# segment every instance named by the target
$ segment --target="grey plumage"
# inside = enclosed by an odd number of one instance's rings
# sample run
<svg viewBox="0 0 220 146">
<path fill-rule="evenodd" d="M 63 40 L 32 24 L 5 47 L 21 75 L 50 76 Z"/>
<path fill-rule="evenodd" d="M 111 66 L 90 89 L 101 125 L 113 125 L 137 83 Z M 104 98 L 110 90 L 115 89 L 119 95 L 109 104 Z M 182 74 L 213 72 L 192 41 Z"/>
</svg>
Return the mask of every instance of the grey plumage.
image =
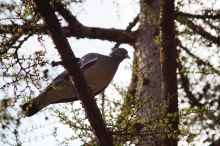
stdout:
<svg viewBox="0 0 220 146">
<path fill-rule="evenodd" d="M 109 56 L 102 55 L 97 53 L 90 53 L 82 57 L 79 61 L 80 66 L 83 71 L 86 80 L 88 84 L 94 87 L 93 91 L 94 95 L 96 95 L 102 92 L 109 84 L 113 78 L 121 61 L 122 61 L 126 58 L 130 58 L 126 49 L 121 48 L 117 48 L 111 52 Z M 38 96 L 31 101 L 21 106 L 22 109 L 28 117 L 33 115 L 40 111 L 42 109 L 50 104 L 66 102 L 72 102 L 78 100 L 77 94 L 71 81 L 68 74 L 64 71 L 54 79 L 52 83 L 45 88 Z"/>
</svg>

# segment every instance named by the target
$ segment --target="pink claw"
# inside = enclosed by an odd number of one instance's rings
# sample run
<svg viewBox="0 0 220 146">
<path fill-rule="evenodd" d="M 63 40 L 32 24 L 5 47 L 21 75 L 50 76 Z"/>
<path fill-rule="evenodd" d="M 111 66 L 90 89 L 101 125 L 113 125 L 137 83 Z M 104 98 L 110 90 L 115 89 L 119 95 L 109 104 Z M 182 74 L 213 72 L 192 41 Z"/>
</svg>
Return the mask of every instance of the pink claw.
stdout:
<svg viewBox="0 0 220 146">
<path fill-rule="evenodd" d="M 91 90 L 94 90 L 95 88 L 96 87 L 92 85 L 88 85 Z"/>
</svg>

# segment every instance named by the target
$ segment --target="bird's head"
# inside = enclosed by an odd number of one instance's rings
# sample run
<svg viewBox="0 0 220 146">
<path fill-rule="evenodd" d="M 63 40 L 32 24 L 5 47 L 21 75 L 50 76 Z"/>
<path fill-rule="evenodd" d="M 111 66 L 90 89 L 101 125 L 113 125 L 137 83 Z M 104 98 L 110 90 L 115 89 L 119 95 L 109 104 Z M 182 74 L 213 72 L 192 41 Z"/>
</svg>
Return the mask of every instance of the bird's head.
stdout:
<svg viewBox="0 0 220 146">
<path fill-rule="evenodd" d="M 110 56 L 116 59 L 121 62 L 122 61 L 126 58 L 130 59 L 130 55 L 129 57 L 128 52 L 126 49 L 122 48 L 117 48 L 113 50 L 110 54 Z"/>
</svg>

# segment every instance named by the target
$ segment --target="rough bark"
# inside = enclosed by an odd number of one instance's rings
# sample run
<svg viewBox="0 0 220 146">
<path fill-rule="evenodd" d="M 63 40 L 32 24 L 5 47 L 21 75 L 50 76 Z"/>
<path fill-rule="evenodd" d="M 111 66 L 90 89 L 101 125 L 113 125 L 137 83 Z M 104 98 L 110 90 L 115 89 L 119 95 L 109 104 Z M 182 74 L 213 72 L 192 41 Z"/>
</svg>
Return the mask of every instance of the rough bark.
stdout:
<svg viewBox="0 0 220 146">
<path fill-rule="evenodd" d="M 90 90 L 86 82 L 83 74 L 79 67 L 78 62 L 77 64 L 77 59 L 72 51 L 67 39 L 64 34 L 62 30 L 58 19 L 52 6 L 50 5 L 48 0 L 35 0 L 36 7 L 36 11 L 38 11 L 41 15 L 42 16 L 49 33 L 60 55 L 63 62 L 64 67 L 69 74 L 72 81 L 75 85 L 76 90 L 79 95 L 79 99 L 81 100 L 83 108 L 84 108 L 88 119 L 91 125 L 98 140 L 100 146 L 112 146 L 113 142 L 111 136 L 107 130 L 105 124 L 103 120 L 100 112 L 94 99 L 94 96 Z"/>
<path fill-rule="evenodd" d="M 161 92 L 162 94 L 161 73 L 161 67 L 159 57 L 160 57 L 159 46 L 156 42 L 156 38 L 158 37 L 159 30 L 158 30 L 160 7 L 160 0 L 150 1 L 152 0 L 141 0 L 140 3 L 140 8 L 141 8 L 139 17 L 139 21 L 140 25 L 139 28 L 139 36 L 136 42 L 136 54 L 138 62 L 139 73 L 138 73 L 137 96 L 138 96 L 140 100 L 144 100 L 148 98 L 150 98 L 154 101 L 158 103 L 162 102 Z M 151 120 L 155 120 L 157 117 L 151 109 L 152 103 L 148 102 L 147 102 L 145 107 L 140 113 L 140 119 L 141 119 L 143 123 L 148 122 Z M 152 138 L 153 137 L 148 137 L 147 140 L 148 145 L 158 145 L 158 141 L 157 140 Z M 143 141 L 139 143 L 145 145 Z M 144 119 L 147 118 L 146 120 Z"/>
<path fill-rule="evenodd" d="M 138 96 L 140 100 L 151 99 L 151 102 L 147 102 L 145 109 L 140 112 L 140 119 L 143 121 L 141 122 L 150 124 L 154 127 L 157 122 L 148 122 L 151 121 L 157 121 L 162 118 L 168 113 L 174 113 L 178 111 L 177 88 L 176 65 L 176 55 L 174 39 L 174 1 L 172 0 L 168 2 L 164 0 L 161 1 L 159 0 L 152 1 L 148 0 L 140 0 L 141 10 L 139 18 L 140 22 L 139 32 L 139 36 L 136 43 L 136 49 L 137 47 L 136 55 L 138 59 L 139 70 L 137 92 Z M 147 144 L 152 146 L 157 145 L 177 145 L 177 140 L 173 139 L 168 139 L 164 132 L 164 128 L 159 127 L 153 132 L 158 133 L 162 133 L 160 136 L 153 134 L 139 143 L 145 145 Z M 170 103 L 166 111 L 160 110 L 163 108 L 161 105 L 165 100 L 167 104 Z M 178 129 L 178 120 L 176 119 L 171 123 L 174 129 Z M 159 23 L 159 16 L 160 18 L 160 26 Z"/>
</svg>

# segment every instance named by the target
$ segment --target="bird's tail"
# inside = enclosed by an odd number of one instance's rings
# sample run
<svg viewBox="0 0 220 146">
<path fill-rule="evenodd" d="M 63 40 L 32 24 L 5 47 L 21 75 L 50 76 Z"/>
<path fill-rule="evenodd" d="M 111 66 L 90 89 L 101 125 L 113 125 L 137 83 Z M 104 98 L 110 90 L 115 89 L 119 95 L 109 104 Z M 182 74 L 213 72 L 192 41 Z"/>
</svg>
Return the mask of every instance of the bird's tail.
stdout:
<svg viewBox="0 0 220 146">
<path fill-rule="evenodd" d="M 40 105 L 39 102 L 43 97 L 43 94 L 40 94 L 40 95 L 32 100 L 31 100 L 23 105 L 21 107 L 25 115 L 25 116 L 30 117 L 37 113 L 42 109 L 48 105 L 49 105 L 49 103 L 44 105 L 43 107 L 41 103 Z"/>
<path fill-rule="evenodd" d="M 46 92 L 47 93 L 42 93 L 38 96 L 32 100 L 28 102 L 21 106 L 22 110 L 23 110 L 25 115 L 28 117 L 32 116 L 40 111 L 40 110 L 49 105 L 52 104 L 60 103 L 71 102 L 78 100 L 78 97 L 76 95 L 75 90 L 74 90 L 71 88 L 65 88 L 62 90 L 56 90 L 52 89 Z"/>
<path fill-rule="evenodd" d="M 39 109 L 30 102 L 26 103 L 20 107 L 22 108 L 22 109 L 25 114 L 25 116 L 30 117 L 34 115 L 35 114 L 40 111 Z"/>
</svg>

